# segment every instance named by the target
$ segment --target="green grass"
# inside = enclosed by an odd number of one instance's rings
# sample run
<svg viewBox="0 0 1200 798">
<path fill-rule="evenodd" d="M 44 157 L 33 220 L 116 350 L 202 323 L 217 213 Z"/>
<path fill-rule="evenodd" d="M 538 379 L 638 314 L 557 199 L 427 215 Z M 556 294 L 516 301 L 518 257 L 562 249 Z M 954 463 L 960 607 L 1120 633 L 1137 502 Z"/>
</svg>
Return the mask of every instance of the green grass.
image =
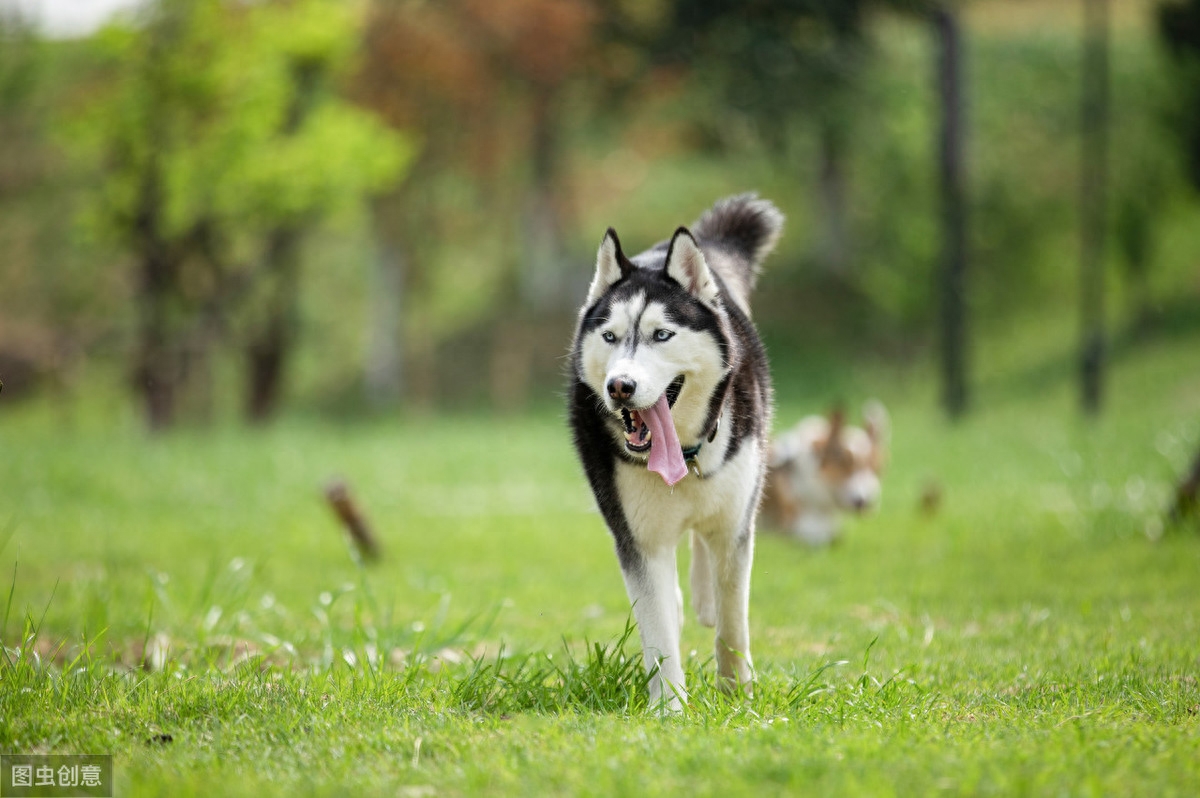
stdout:
<svg viewBox="0 0 1200 798">
<path fill-rule="evenodd" d="M 560 419 L 550 414 L 516 418 L 441 417 L 343 424 L 296 417 L 264 432 L 227 427 L 148 439 L 128 416 L 45 404 L 0 409 L 0 564 L 7 582 L 0 677 L 0 749 L 9 752 L 114 753 L 119 795 L 296 794 L 333 795 L 720 793 L 1190 795 L 1200 792 L 1200 538 L 1197 528 L 1160 525 L 1172 480 L 1200 444 L 1200 361 L 1195 333 L 1183 332 L 1120 350 L 1106 414 L 1094 422 L 1078 418 L 1065 358 L 1025 340 L 982 344 L 978 411 L 961 425 L 947 426 L 933 409 L 933 388 L 922 369 L 858 368 L 844 384 L 854 395 L 879 394 L 894 411 L 894 450 L 881 513 L 851 525 L 840 546 L 813 552 L 776 537 L 759 537 L 750 620 L 759 681 L 753 698 L 730 698 L 716 687 L 709 632 L 689 618 L 683 640 L 692 702 L 683 717 L 660 719 L 647 709 L 637 641 L 609 538 L 595 513 Z M 320 495 L 333 474 L 347 479 L 381 537 L 385 557 L 372 568 L 356 563 Z M 943 499 L 933 515 L 919 510 L 920 496 L 935 486 Z M 813 406 L 783 403 L 778 421 L 789 424 Z"/>
</svg>

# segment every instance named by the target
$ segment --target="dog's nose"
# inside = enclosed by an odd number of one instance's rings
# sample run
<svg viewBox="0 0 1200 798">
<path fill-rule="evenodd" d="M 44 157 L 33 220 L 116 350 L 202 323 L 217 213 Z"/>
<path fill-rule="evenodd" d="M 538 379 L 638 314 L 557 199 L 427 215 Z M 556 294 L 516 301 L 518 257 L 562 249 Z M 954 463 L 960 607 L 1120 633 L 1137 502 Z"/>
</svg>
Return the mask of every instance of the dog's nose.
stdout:
<svg viewBox="0 0 1200 798">
<path fill-rule="evenodd" d="M 637 385 L 635 381 L 628 377 L 614 377 L 607 382 L 607 390 L 609 394 L 614 400 L 621 401 L 626 401 L 630 399 L 636 390 Z"/>
<path fill-rule="evenodd" d="M 865 496 L 857 495 L 851 498 L 851 502 L 854 509 L 855 510 L 860 512 L 867 508 L 868 502 Z"/>
</svg>

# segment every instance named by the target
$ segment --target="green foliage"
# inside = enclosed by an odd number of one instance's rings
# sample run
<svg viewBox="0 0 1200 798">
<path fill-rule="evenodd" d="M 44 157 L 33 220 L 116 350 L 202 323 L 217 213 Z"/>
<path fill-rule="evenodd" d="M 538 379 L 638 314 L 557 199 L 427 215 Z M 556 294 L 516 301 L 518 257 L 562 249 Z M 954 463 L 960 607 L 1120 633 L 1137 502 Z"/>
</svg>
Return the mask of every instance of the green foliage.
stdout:
<svg viewBox="0 0 1200 798">
<path fill-rule="evenodd" d="M 995 30 L 968 27 L 964 53 L 967 84 L 967 165 L 970 304 L 983 323 L 1006 319 L 1029 307 L 1060 307 L 1065 297 L 1074 297 L 1077 279 L 1078 83 L 1079 36 L 1074 30 L 1051 28 L 1040 32 Z M 852 209 L 854 268 L 849 280 L 879 316 L 880 329 L 898 328 L 917 338 L 932 325 L 937 293 L 933 290 L 938 253 L 936 184 L 932 158 L 937 111 L 931 85 L 932 59 L 928 32 L 907 21 L 886 19 L 876 23 L 877 53 L 864 70 L 859 113 L 870 122 L 848 131 L 850 203 Z M 1154 243 L 1173 222 L 1171 208 L 1183 211 L 1182 172 L 1163 123 L 1170 92 L 1153 43 L 1123 28 L 1114 33 L 1112 86 L 1114 106 L 1122 110 L 1112 117 L 1110 156 L 1114 233 L 1113 260 L 1130 270 L 1161 271 L 1169 265 L 1152 261 L 1163 253 Z"/>
<path fill-rule="evenodd" d="M 1191 183 L 1200 190 L 1200 3 L 1195 0 L 1165 0 L 1158 5 L 1158 33 L 1173 61 L 1175 97 L 1171 107 L 1173 124 L 1181 146 Z"/>
<path fill-rule="evenodd" d="M 787 129 L 800 121 L 816 120 L 841 126 L 859 88 L 867 53 L 867 20 L 873 9 L 916 4 L 862 0 L 788 0 L 784 2 L 731 4 L 710 0 L 680 0 L 674 3 L 672 23 L 661 28 L 661 47 L 667 56 L 689 63 L 701 80 L 719 89 L 731 106 L 751 115 L 763 134 L 777 142 L 786 140 Z"/>
<path fill-rule="evenodd" d="M 0 89 L 0 107 L 6 114 L 22 110 L 36 90 L 40 71 L 43 62 L 40 42 L 36 38 L 29 24 L 18 15 L 6 10 L 0 10 Z"/>
<path fill-rule="evenodd" d="M 264 420 L 275 408 L 291 356 L 303 239 L 318 224 L 332 217 L 353 218 L 367 199 L 395 185 L 413 152 L 407 139 L 343 98 L 338 87 L 359 35 L 354 8 L 328 0 L 244 4 L 222 0 L 161 0 L 146 7 L 140 26 L 111 28 L 98 37 L 103 85 L 75 122 L 77 151 L 102 173 L 88 204 L 92 230 L 131 256 L 136 273 L 134 297 L 138 327 L 130 370 L 151 427 L 162 428 L 177 422 L 181 400 L 194 395 L 203 416 L 213 352 L 219 342 L 244 349 L 250 366 L 246 406 L 253 417 Z"/>
<path fill-rule="evenodd" d="M 221 270 L 248 279 L 263 255 L 263 235 L 279 224 L 320 232 L 301 241 L 296 396 L 303 407 L 348 407 L 362 380 L 363 326 L 375 291 L 373 232 L 364 223 L 322 227 L 321 219 L 350 217 L 363 195 L 408 175 L 381 227 L 406 256 L 401 319 L 415 384 L 430 385 L 431 401 L 474 402 L 486 391 L 478 375 L 500 373 L 490 322 L 510 316 L 524 251 L 514 192 L 528 184 L 527 86 L 493 80 L 499 52 L 473 45 L 461 22 L 477 10 L 499 30 L 517 18 L 537 19 L 535 4 L 513 17 L 491 4 L 390 4 L 398 26 L 371 76 L 394 125 L 420 124 L 420 146 L 347 102 L 343 82 L 366 37 L 354 4 L 315 1 L 258 3 L 170 0 L 151 7 L 133 28 L 111 27 L 89 42 L 40 42 L 22 27 L 0 49 L 0 94 L 11 99 L 0 126 L 0 344 L 56 370 L 92 357 L 126 360 L 136 321 L 129 250 L 148 175 L 155 176 L 166 237 L 188 253 L 174 308 L 186 333 L 205 304 L 241 303 L 250 313 L 223 306 L 224 319 L 243 329 L 267 306 L 272 285 L 217 292 Z M 597 28 L 612 29 L 618 16 L 636 33 L 606 44 L 556 103 L 562 133 L 558 205 L 569 241 L 562 269 L 582 283 L 562 295 L 578 300 L 600 232 L 614 224 L 630 242 L 648 245 L 722 195 L 754 188 L 778 202 L 790 219 L 778 254 L 769 262 L 755 309 L 760 326 L 819 360 L 921 351 L 934 322 L 937 206 L 934 161 L 933 47 L 927 24 L 895 4 L 802 2 L 763 4 L 601 2 Z M 964 4 L 971 303 L 979 325 L 1038 325 L 1075 304 L 1078 254 L 1079 19 L 1036 3 L 1020 11 Z M 1178 297 L 1194 295 L 1198 226 L 1184 190 L 1186 162 L 1162 128 L 1190 106 L 1153 29 L 1118 9 L 1113 26 L 1112 253 L 1130 279 L 1113 287 L 1114 305 L 1131 298 L 1154 314 Z M 849 268 L 832 279 L 816 253 L 824 229 L 815 127 L 829 121 L 844 141 Z M 553 355 L 539 356 L 534 388 L 551 398 L 561 371 Z M 299 84 L 313 87 L 303 124 L 288 132 Z M 69 235 L 82 203 L 91 223 L 89 241 Z M 546 343 L 566 336 L 557 319 L 531 334 Z M 820 376 L 800 368 L 794 387 L 814 395 Z M 52 145 L 66 138 L 75 158 L 66 164 Z M 424 156 L 420 176 L 406 171 L 418 147 Z M 25 380 L 9 373 L 9 391 L 18 395 Z M 612 83 L 623 83 L 625 104 L 613 101 Z M 745 43 L 769 38 L 762 51 Z"/>
<path fill-rule="evenodd" d="M 363 196 L 393 183 L 413 152 L 406 139 L 331 92 L 352 53 L 356 36 L 355 17 L 346 5 L 319 0 L 242 6 L 218 0 L 166 0 L 153 6 L 139 28 L 109 28 L 97 40 L 107 64 L 97 98 L 77 124 L 81 147 L 106 163 L 106 178 L 92 210 L 97 227 L 127 238 L 138 214 L 148 173 L 161 172 L 160 198 L 166 236 L 180 238 L 202 222 L 216 225 L 237 242 L 283 223 L 348 212 Z"/>
<path fill-rule="evenodd" d="M 630 616 L 621 635 L 612 645 L 583 643 L 584 656 L 581 662 L 565 639 L 561 653 L 537 653 L 514 657 L 501 650 L 490 662 L 482 656 L 476 660 L 468 673 L 452 687 L 452 699 L 470 710 L 494 713 L 531 712 L 557 714 L 562 712 L 639 713 L 647 708 L 649 676 L 638 653 L 626 653 L 626 647 L 636 635 L 636 628 Z"/>
</svg>

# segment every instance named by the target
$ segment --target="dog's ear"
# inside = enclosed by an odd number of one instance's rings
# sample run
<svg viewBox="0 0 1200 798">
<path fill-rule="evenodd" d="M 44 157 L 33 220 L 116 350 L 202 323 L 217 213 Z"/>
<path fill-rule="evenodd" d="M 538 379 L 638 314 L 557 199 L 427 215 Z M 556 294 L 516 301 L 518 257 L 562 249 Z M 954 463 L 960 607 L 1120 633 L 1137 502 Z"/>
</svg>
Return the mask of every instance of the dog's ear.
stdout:
<svg viewBox="0 0 1200 798">
<path fill-rule="evenodd" d="M 872 450 L 870 460 L 870 466 L 877 474 L 881 473 L 887 461 L 890 441 L 890 417 L 884 405 L 877 400 L 870 400 L 863 407 L 864 426 L 872 445 Z"/>
<path fill-rule="evenodd" d="M 829 432 L 828 439 L 831 441 L 838 439 L 845 425 L 845 412 L 842 405 L 838 403 L 831 408 L 829 415 Z"/>
<path fill-rule="evenodd" d="M 664 271 L 666 276 L 676 281 L 698 299 L 708 304 L 715 304 L 717 297 L 717 286 L 711 274 L 704 255 L 696 241 L 688 229 L 681 226 L 675 233 L 670 243 Z"/>
<path fill-rule="evenodd" d="M 631 274 L 635 267 L 623 253 L 615 230 L 609 227 L 598 250 L 595 274 L 589 290 L 586 304 L 590 306 L 600 298 L 613 285 Z"/>
<path fill-rule="evenodd" d="M 840 438 L 845 425 L 845 412 L 840 402 L 831 409 L 828 417 L 829 425 L 827 436 L 822 445 L 818 441 L 816 445 L 820 447 L 821 460 L 823 464 L 829 462 L 833 457 L 835 452 L 840 452 L 842 448 Z"/>
</svg>

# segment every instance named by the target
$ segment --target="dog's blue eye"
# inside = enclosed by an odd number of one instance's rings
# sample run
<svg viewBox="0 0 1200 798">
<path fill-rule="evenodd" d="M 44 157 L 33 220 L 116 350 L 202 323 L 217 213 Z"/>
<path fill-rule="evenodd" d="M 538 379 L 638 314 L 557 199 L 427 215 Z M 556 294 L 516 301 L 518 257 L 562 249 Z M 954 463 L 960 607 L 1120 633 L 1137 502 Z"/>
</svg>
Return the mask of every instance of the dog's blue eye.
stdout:
<svg viewBox="0 0 1200 798">
<path fill-rule="evenodd" d="M 659 329 L 654 334 L 654 340 L 660 342 L 664 342 L 673 337 L 675 333 L 671 331 L 663 329 Z"/>
<path fill-rule="evenodd" d="M 602 338 L 609 343 L 616 343 L 617 337 L 613 332 L 609 331 L 604 331 L 602 334 Z"/>
</svg>

